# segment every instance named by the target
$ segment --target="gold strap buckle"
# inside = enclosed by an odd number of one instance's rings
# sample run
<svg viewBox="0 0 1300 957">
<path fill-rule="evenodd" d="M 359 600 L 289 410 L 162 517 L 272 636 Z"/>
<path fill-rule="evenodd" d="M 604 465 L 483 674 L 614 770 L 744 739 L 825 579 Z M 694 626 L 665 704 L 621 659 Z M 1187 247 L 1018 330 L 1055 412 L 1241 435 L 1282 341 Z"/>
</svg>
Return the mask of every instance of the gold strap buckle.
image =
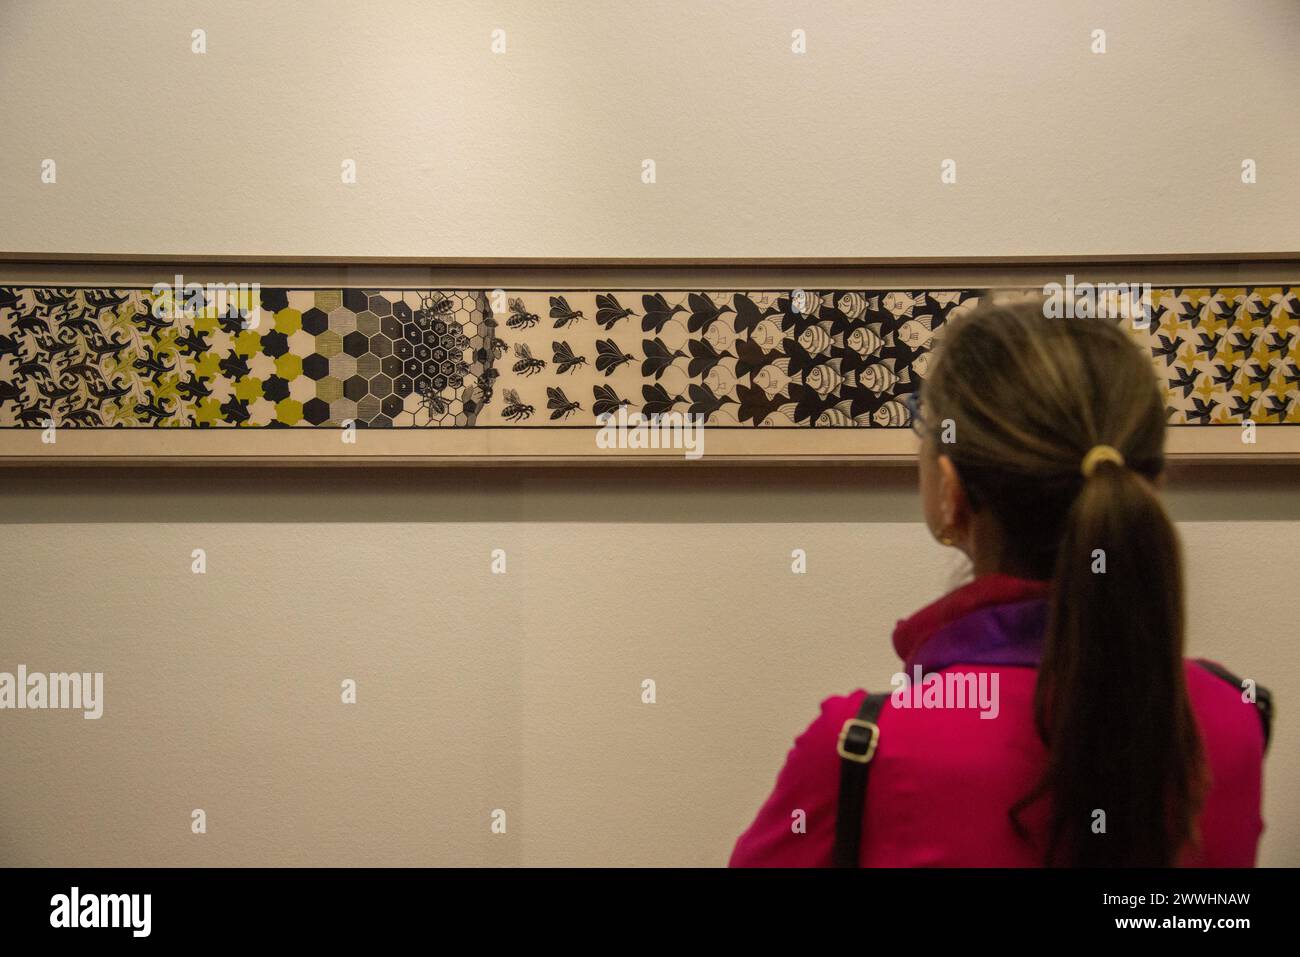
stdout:
<svg viewBox="0 0 1300 957">
<path fill-rule="evenodd" d="M 879 730 L 878 725 L 872 722 L 857 718 L 852 718 L 845 721 L 839 736 L 837 746 L 837 752 L 842 758 L 864 764 L 869 763 L 873 758 L 879 738 Z M 861 753 L 848 750 L 846 746 L 849 736 L 853 729 L 859 727 L 869 732 L 870 737 L 866 744 L 865 752 Z"/>
</svg>

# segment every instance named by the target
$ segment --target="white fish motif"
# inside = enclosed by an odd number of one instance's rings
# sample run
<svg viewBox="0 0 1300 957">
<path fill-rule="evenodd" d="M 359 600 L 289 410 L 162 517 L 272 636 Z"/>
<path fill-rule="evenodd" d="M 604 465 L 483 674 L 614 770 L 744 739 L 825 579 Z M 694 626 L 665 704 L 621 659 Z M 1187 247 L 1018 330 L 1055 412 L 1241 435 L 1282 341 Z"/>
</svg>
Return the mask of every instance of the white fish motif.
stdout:
<svg viewBox="0 0 1300 957">
<path fill-rule="evenodd" d="M 862 356 L 868 356 L 876 353 L 884 346 L 884 342 L 870 327 L 862 326 L 851 331 L 846 340 L 847 347 Z"/>
<path fill-rule="evenodd" d="M 736 336 L 729 323 L 723 322 L 712 322 L 702 337 L 707 341 L 719 352 L 730 350 L 734 343 Z"/>
<path fill-rule="evenodd" d="M 819 415 L 816 421 L 816 425 L 822 427 L 861 427 L 870 424 L 870 416 L 864 415 L 855 417 L 850 415 L 851 401 L 846 400 L 829 409 L 826 410 Z"/>
<path fill-rule="evenodd" d="M 719 364 L 709 371 L 702 381 L 707 386 L 718 396 L 725 396 L 733 393 L 736 381 L 731 371 L 723 364 Z"/>
<path fill-rule="evenodd" d="M 911 363 L 910 367 L 914 375 L 923 378 L 927 376 L 933 361 L 934 352 L 930 350 L 926 350 L 914 358 Z"/>
<path fill-rule="evenodd" d="M 914 350 L 924 347 L 934 335 L 933 322 L 933 316 L 923 316 L 904 322 L 898 329 L 896 335 L 898 341 L 904 343 Z"/>
<path fill-rule="evenodd" d="M 910 381 L 910 376 L 908 370 L 904 369 L 902 373 L 894 373 L 895 360 L 889 359 L 882 362 L 868 367 L 859 375 L 859 381 L 869 389 L 877 394 L 887 393 L 897 383 L 906 383 Z"/>
<path fill-rule="evenodd" d="M 785 403 L 767 415 L 763 422 L 759 423 L 760 427 L 781 427 L 794 425 L 794 415 L 797 408 L 797 403 Z"/>
<path fill-rule="evenodd" d="M 805 376 L 805 384 L 820 395 L 825 396 L 839 389 L 841 385 L 847 385 L 851 387 L 857 384 L 857 373 L 851 373 L 847 376 L 843 375 L 829 365 L 819 365 L 808 372 Z"/>
<path fill-rule="evenodd" d="M 751 332 L 750 339 L 767 351 L 772 351 L 781 347 L 786 336 L 784 331 L 777 322 L 769 318 L 758 323 Z"/>
<path fill-rule="evenodd" d="M 896 318 L 904 315 L 911 316 L 914 308 L 922 302 L 924 297 L 914 297 L 906 293 L 897 291 L 888 293 L 881 299 L 882 306 Z"/>
<path fill-rule="evenodd" d="M 830 323 L 820 323 L 803 330 L 798 339 L 799 345 L 811 355 L 821 355 L 828 351 L 833 341 L 829 331 Z"/>
<path fill-rule="evenodd" d="M 798 289 L 792 291 L 790 300 L 792 311 L 811 317 L 817 316 L 823 303 L 820 294 L 810 290 Z"/>
<path fill-rule="evenodd" d="M 865 313 L 867 306 L 866 297 L 857 292 L 846 292 L 839 298 L 838 307 L 843 314 L 852 321 L 859 318 Z"/>
<path fill-rule="evenodd" d="M 910 419 L 910 413 L 904 404 L 896 400 L 888 400 L 872 416 L 872 421 L 877 425 L 883 427 L 900 427 L 908 424 Z"/>
<path fill-rule="evenodd" d="M 771 396 L 783 391 L 788 387 L 790 380 L 788 373 L 789 360 L 783 358 L 765 366 L 753 374 L 752 379 L 755 385 L 759 386 L 765 393 Z"/>
</svg>

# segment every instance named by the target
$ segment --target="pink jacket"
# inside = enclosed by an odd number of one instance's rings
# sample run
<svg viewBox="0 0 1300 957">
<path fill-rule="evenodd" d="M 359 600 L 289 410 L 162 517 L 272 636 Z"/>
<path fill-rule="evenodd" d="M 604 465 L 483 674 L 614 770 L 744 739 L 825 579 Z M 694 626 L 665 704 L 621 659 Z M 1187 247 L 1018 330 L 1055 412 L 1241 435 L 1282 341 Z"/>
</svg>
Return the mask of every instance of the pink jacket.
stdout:
<svg viewBox="0 0 1300 957">
<path fill-rule="evenodd" d="M 887 702 L 879 719 L 880 737 L 868 786 L 860 861 L 863 866 L 1040 866 L 1042 852 L 1014 834 L 1007 810 L 1034 787 L 1046 756 L 1033 725 L 1033 701 L 1046 605 L 1047 584 L 994 575 L 973 581 L 898 624 L 893 640 L 909 676 L 918 664 L 926 673 L 955 671 L 997 676 L 998 720 L 981 719 L 979 707 L 897 709 Z M 1188 688 L 1212 779 L 1199 823 L 1202 843 L 1198 853 L 1187 852 L 1180 863 L 1193 866 L 1253 867 L 1262 824 L 1260 813 L 1264 736 L 1256 707 L 1242 701 L 1240 689 L 1190 661 L 1185 665 Z M 834 839 L 840 765 L 835 744 L 845 720 L 857 715 L 865 690 L 823 700 L 820 714 L 795 741 L 773 791 L 733 849 L 730 866 L 830 866 Z M 1020 819 L 1033 835 L 1042 836 L 1046 820 L 1046 801 L 1027 808 Z"/>
</svg>

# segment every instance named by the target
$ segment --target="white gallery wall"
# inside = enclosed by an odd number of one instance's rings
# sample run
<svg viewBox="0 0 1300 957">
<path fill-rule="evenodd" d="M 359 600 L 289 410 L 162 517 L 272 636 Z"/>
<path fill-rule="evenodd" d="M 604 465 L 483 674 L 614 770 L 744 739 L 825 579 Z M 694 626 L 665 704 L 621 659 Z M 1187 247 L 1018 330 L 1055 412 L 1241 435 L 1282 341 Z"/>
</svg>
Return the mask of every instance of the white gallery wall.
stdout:
<svg viewBox="0 0 1300 957">
<path fill-rule="evenodd" d="M 846 257 L 1295 251 L 1300 246 L 1299 5 L 1289 0 L 954 3 L 943 0 L 665 3 L 313 2 L 139 3 L 11 0 L 0 5 L 0 248 L 12 251 L 361 256 Z M 943 161 L 955 161 L 956 183 L 940 182 Z M 42 183 L 42 162 L 56 162 L 57 182 Z M 1242 162 L 1255 162 L 1256 183 L 1242 183 Z M 655 161 L 655 184 L 641 181 L 646 159 Z M 355 162 L 356 183 L 342 182 L 346 160 Z M 203 30 L 206 53 L 193 53 L 195 30 Z M 504 31 L 504 53 L 492 52 L 495 30 Z M 791 51 L 801 30 L 807 52 Z"/>
</svg>

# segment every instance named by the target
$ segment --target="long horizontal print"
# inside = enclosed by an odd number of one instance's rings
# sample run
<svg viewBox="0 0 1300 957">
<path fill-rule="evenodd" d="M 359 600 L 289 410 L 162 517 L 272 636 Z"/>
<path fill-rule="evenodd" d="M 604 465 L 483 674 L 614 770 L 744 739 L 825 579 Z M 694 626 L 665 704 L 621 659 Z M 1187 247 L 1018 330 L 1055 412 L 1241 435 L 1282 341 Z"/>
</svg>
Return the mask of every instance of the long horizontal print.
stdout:
<svg viewBox="0 0 1300 957">
<path fill-rule="evenodd" d="M 710 426 L 804 428 L 906 428 L 906 395 L 919 389 L 946 324 L 991 294 L 983 290 L 690 291 L 686 290 L 382 290 L 204 289 L 200 297 L 161 297 L 153 289 L 0 287 L 0 426 L 98 428 L 337 427 L 348 421 L 364 427 L 434 428 L 595 426 L 603 414 L 623 407 L 646 415 L 674 411 L 700 415 Z M 1146 329 L 1127 322 L 1164 383 L 1171 424 L 1300 423 L 1299 289 L 1279 288 L 1155 288 Z"/>
</svg>

